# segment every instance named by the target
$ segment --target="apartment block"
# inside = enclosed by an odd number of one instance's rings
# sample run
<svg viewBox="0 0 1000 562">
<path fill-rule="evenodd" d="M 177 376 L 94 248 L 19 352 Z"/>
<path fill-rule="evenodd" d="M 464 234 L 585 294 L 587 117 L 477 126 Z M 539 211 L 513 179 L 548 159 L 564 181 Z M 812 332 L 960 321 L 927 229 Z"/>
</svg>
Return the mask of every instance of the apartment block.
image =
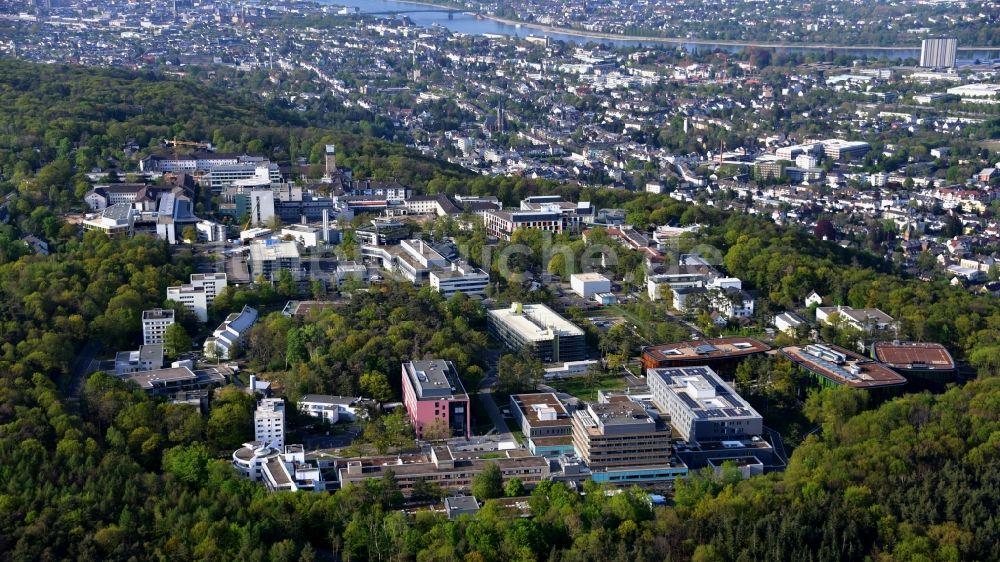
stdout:
<svg viewBox="0 0 1000 562">
<path fill-rule="evenodd" d="M 255 441 L 279 448 L 284 447 L 285 431 L 285 404 L 282 398 L 267 398 L 259 401 L 254 414 Z"/>
<path fill-rule="evenodd" d="M 208 309 L 209 303 L 204 287 L 196 287 L 189 284 L 177 286 L 168 287 L 166 297 L 168 300 L 180 303 L 197 317 L 200 322 L 208 322 Z"/>
<path fill-rule="evenodd" d="M 143 342 L 144 345 L 164 343 L 164 335 L 167 328 L 175 322 L 175 311 L 171 309 L 152 309 L 150 310 L 144 310 L 142 316 Z"/>
</svg>

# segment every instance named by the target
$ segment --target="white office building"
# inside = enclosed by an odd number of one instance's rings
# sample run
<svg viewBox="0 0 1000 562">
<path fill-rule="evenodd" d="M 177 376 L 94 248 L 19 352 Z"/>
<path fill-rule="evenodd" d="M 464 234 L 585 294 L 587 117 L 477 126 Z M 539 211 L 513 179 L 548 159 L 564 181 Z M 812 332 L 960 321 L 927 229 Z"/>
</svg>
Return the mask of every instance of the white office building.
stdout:
<svg viewBox="0 0 1000 562">
<path fill-rule="evenodd" d="M 167 328 L 175 322 L 175 311 L 171 309 L 153 309 L 143 311 L 142 319 L 143 339 L 143 345 L 160 344 L 164 343 L 164 335 Z"/>
<path fill-rule="evenodd" d="M 227 275 L 223 273 L 208 273 L 204 274 L 191 274 L 190 283 L 185 285 L 167 287 L 167 299 L 173 301 L 181 303 L 189 310 L 202 322 L 208 322 L 208 308 L 214 301 L 216 296 L 220 294 L 228 285 Z"/>
<path fill-rule="evenodd" d="M 227 273 L 199 273 L 190 275 L 190 285 L 204 288 L 208 304 L 211 305 L 215 299 L 228 285 Z"/>
<path fill-rule="evenodd" d="M 595 272 L 587 273 L 573 274 L 570 278 L 572 290 L 583 298 L 589 298 L 598 293 L 607 293 L 611 291 L 611 281 L 605 276 Z"/>
<path fill-rule="evenodd" d="M 188 284 L 178 286 L 168 287 L 166 298 L 171 301 L 178 302 L 191 312 L 202 322 L 208 322 L 208 301 L 204 287 L 196 287 Z"/>
<path fill-rule="evenodd" d="M 461 292 L 469 296 L 485 296 L 485 290 L 489 283 L 489 276 L 486 272 L 463 261 L 456 261 L 448 268 L 441 270 L 434 270 L 430 272 L 429 277 L 431 287 L 440 292 L 446 299 L 458 292 Z"/>
<path fill-rule="evenodd" d="M 284 447 L 285 431 L 285 404 L 282 398 L 265 398 L 259 402 L 254 413 L 255 441 L 279 448 Z"/>
<path fill-rule="evenodd" d="M 656 406 L 663 412 L 669 415 L 671 425 L 687 442 L 729 440 L 760 435 L 763 429 L 762 417 L 708 366 L 652 369 L 647 370 L 647 381 Z"/>
<path fill-rule="evenodd" d="M 360 398 L 314 394 L 305 394 L 298 402 L 297 406 L 299 411 L 307 415 L 321 419 L 330 424 L 335 424 L 342 420 L 351 422 L 356 421 L 362 408 Z"/>
</svg>

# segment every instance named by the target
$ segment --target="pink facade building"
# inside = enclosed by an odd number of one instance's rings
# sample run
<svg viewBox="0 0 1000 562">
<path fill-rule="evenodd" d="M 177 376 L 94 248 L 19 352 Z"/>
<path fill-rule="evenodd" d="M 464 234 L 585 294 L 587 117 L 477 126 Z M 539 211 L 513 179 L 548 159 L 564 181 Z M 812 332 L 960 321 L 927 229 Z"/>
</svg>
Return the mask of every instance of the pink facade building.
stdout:
<svg viewBox="0 0 1000 562">
<path fill-rule="evenodd" d="M 424 438 L 424 432 L 432 428 L 442 430 L 433 432 L 439 436 L 446 431 L 449 436 L 459 436 L 470 437 L 470 421 L 469 398 L 458 376 L 457 370 L 452 362 L 438 359 L 407 362 L 402 365 L 402 384 L 404 404 L 418 438 Z"/>
</svg>

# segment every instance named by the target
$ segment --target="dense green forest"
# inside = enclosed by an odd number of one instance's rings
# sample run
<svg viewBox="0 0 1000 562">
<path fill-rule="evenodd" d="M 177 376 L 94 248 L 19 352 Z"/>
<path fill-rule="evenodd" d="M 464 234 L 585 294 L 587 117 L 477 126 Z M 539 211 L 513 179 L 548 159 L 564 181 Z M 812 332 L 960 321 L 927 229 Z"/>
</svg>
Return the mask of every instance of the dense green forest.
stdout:
<svg viewBox="0 0 1000 562">
<path fill-rule="evenodd" d="M 366 135 L 307 128 L 279 107 L 270 114 L 253 98 L 155 76 L 0 62 L 3 188 L 14 204 L 12 224 L 0 227 L 0 553 L 4 560 L 413 560 L 417 561 L 766 560 L 1000 560 L 999 477 L 994 464 L 1000 451 L 1000 378 L 996 377 L 1000 312 L 994 302 L 950 286 L 900 278 L 871 258 L 818 241 L 805 232 L 644 194 L 577 192 L 601 206 L 623 206 L 633 220 L 713 224 L 691 244 L 710 243 L 724 251 L 724 267 L 758 287 L 776 307 L 785 306 L 813 288 L 847 304 L 880 306 L 903 321 L 908 336 L 942 340 L 980 369 L 980 379 L 938 395 L 908 395 L 876 407 L 850 390 L 826 391 L 809 398 L 804 414 L 821 429 L 797 447 L 786 472 L 748 480 L 699 474 L 678 485 L 675 506 L 653 508 L 639 491 L 609 495 L 589 484 L 583 496 L 555 482 L 542 485 L 530 495 L 531 518 L 516 518 L 491 502 L 475 517 L 452 521 L 426 511 L 411 517 L 394 510 L 398 497 L 391 476 L 330 494 L 267 494 L 262 487 L 237 478 L 224 456 L 248 435 L 252 400 L 234 388 L 217 391 L 209 416 L 192 407 L 159 403 L 112 377 L 94 374 L 75 392 L 74 357 L 89 341 L 123 342 L 138 333 L 139 310 L 161 304 L 164 288 L 192 271 L 192 257 L 145 236 L 113 242 L 93 233 L 81 238 L 51 210 L 76 205 L 82 147 L 107 163 L 130 137 L 150 143 L 167 134 L 197 138 L 222 130 L 220 139 L 245 147 L 263 133 L 268 151 L 291 145 L 290 138 L 342 139 L 353 158 L 389 170 L 408 168 L 416 183 L 432 191 L 502 193 L 505 200 L 555 188 L 549 183 L 471 178 Z M 288 392 L 363 390 L 396 396 L 394 371 L 403 358 L 445 353 L 474 377 L 484 343 L 481 313 L 460 297 L 446 301 L 434 293 L 391 284 L 300 322 L 267 315 L 247 350 L 253 361 L 285 372 Z M 50 231 L 57 250 L 50 256 L 25 255 L 15 237 L 18 233 Z M 157 113 L 114 113 L 115 99 L 140 100 L 147 107 L 164 91 Z M 227 293 L 230 305 L 279 300 L 280 294 Z M 67 99 L 61 118 L 47 112 Z"/>
</svg>

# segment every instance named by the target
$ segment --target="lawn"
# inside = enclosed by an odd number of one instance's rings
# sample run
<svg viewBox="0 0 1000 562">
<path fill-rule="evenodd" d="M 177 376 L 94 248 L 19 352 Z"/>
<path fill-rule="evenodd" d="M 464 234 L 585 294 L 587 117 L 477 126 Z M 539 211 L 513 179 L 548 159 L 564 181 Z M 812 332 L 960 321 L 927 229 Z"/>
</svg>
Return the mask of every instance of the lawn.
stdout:
<svg viewBox="0 0 1000 562">
<path fill-rule="evenodd" d="M 591 385 L 589 381 L 589 377 L 577 377 L 548 382 L 547 384 L 560 392 L 564 392 L 585 401 L 596 401 L 598 390 L 623 390 L 626 386 L 624 379 L 618 375 L 606 375 L 598 378 L 596 384 Z"/>
</svg>

